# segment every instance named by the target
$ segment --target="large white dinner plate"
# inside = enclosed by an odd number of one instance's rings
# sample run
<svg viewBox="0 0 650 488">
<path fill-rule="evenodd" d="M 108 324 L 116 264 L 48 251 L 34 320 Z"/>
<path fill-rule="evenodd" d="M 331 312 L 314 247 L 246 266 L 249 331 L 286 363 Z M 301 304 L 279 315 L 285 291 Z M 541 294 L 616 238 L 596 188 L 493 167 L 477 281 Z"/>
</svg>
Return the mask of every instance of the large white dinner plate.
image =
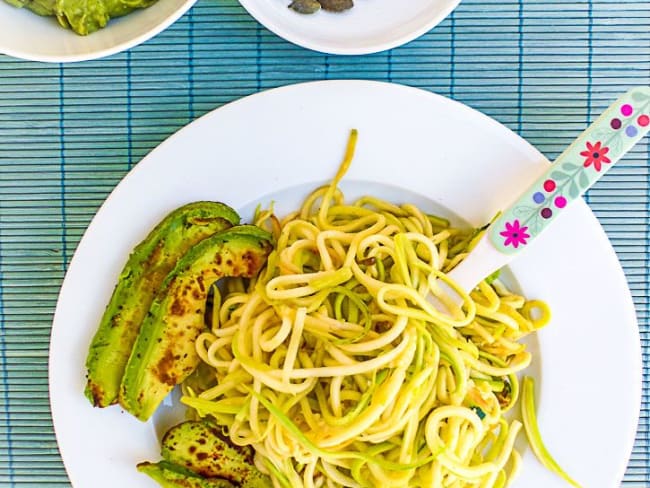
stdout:
<svg viewBox="0 0 650 488">
<path fill-rule="evenodd" d="M 159 459 L 157 434 L 169 420 L 159 414 L 155 422 L 141 423 L 116 407 L 95 410 L 84 397 L 84 363 L 89 343 L 128 253 L 167 212 L 186 202 L 205 199 L 222 200 L 247 213 L 258 202 L 276 200 L 278 209 L 290 209 L 314 185 L 328 181 L 336 172 L 350 128 L 359 128 L 358 152 L 342 187 L 349 193 L 367 191 L 396 200 L 412 200 L 437 212 L 446 208 L 474 225 L 484 224 L 549 163 L 538 151 L 497 122 L 461 104 L 421 90 L 382 83 L 359 81 L 334 81 L 296 85 L 261 93 L 222 107 L 181 130 L 146 157 L 114 190 L 90 225 L 75 254 L 62 287 L 54 321 L 50 354 L 50 393 L 55 430 L 66 469 L 75 488 L 127 487 L 144 488 L 156 485 L 133 468 L 138 461 Z M 555 319 L 532 341 L 536 356 L 529 372 L 538 378 L 539 420 L 546 444 L 562 466 L 587 488 L 614 487 L 620 482 L 632 447 L 640 402 L 640 345 L 633 305 L 621 268 L 603 230 L 584 202 L 577 202 L 510 268 L 524 294 L 548 301 Z M 529 488 L 562 487 L 564 483 L 543 469 L 527 448 L 522 473 L 515 486 Z"/>
</svg>

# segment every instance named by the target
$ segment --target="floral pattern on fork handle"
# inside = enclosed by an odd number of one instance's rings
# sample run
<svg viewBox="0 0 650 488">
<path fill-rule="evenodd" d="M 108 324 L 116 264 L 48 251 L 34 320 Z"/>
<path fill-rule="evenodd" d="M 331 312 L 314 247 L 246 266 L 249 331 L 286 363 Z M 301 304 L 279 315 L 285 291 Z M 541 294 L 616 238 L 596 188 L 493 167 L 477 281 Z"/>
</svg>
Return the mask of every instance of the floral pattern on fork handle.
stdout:
<svg viewBox="0 0 650 488">
<path fill-rule="evenodd" d="M 609 170 L 616 162 L 650 130 L 650 87 L 638 87 L 629 91 L 618 99 L 569 146 L 534 184 L 492 224 L 488 232 L 491 242 L 496 249 L 507 254 L 515 253 L 527 247 L 569 203 L 578 198 Z"/>
</svg>

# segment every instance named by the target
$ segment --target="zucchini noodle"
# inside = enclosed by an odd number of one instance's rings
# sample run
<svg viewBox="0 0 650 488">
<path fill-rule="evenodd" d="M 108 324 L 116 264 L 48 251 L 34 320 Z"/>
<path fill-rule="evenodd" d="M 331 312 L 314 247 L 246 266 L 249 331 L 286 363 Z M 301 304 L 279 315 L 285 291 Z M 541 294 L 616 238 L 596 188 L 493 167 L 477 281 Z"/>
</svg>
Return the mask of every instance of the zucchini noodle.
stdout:
<svg viewBox="0 0 650 488">
<path fill-rule="evenodd" d="M 513 445 L 522 425 L 518 420 L 507 421 L 503 415 L 516 404 L 519 388 L 516 374 L 531 363 L 531 356 L 519 339 L 548 323 L 550 315 L 546 304 L 511 293 L 499 279 L 486 280 L 468 294 L 449 281 L 445 272 L 462 260 L 480 233 L 456 229 L 443 219 L 430 216 L 413 205 L 397 205 L 369 196 L 347 204 L 337 185 L 351 162 L 356 134 L 352 136 L 345 159 L 332 183 L 312 192 L 297 211 L 281 220 L 271 210 L 257 210 L 255 223 L 272 231 L 278 243 L 261 275 L 248 283 L 235 278 L 221 291 L 215 287 L 214 307 L 208 329 L 196 341 L 205 386 L 187 382 L 182 402 L 221 425 L 234 444 L 254 447 L 257 467 L 270 475 L 276 487 L 504 487 L 516 476 L 522 462 Z M 443 279 L 463 297 L 458 306 L 437 285 Z M 442 313 L 432 301 L 431 295 L 448 310 Z"/>
</svg>

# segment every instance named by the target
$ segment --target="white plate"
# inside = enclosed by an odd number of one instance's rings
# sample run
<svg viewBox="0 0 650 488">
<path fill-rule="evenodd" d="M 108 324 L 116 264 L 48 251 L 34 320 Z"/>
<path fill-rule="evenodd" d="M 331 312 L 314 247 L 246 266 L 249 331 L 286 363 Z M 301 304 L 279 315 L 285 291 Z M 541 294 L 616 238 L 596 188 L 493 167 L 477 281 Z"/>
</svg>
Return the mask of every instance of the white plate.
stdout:
<svg viewBox="0 0 650 488">
<path fill-rule="evenodd" d="M 169 420 L 160 415 L 155 422 L 141 423 L 116 408 L 94 409 L 83 396 L 85 354 L 126 256 L 156 222 L 174 208 L 192 200 L 219 199 L 247 212 L 258 202 L 268 203 L 274 193 L 280 209 L 293 207 L 314 185 L 328 181 L 337 169 L 350 128 L 359 128 L 358 150 L 343 189 L 350 193 L 367 191 L 396 200 L 408 199 L 439 211 L 444 206 L 474 225 L 483 224 L 548 163 L 543 156 L 521 138 L 491 119 L 463 105 L 425 91 L 391 84 L 360 81 L 335 81 L 295 85 L 258 94 L 220 108 L 180 131 L 147 156 L 115 189 L 91 223 L 72 260 L 60 294 L 53 327 L 50 355 L 50 389 L 52 410 L 59 447 L 71 481 L 76 488 L 126 487 L 143 488 L 156 486 L 133 468 L 138 461 L 159 459 L 157 434 Z M 640 344 L 633 305 L 622 271 L 604 232 L 586 205 L 581 201 L 572 206 L 510 269 L 527 295 L 549 301 L 555 318 L 538 336 L 532 347 L 540 349 L 529 372 L 539 379 L 539 420 L 545 441 L 561 465 L 581 483 L 590 488 L 619 486 L 631 450 L 639 412 L 641 384 Z M 527 449 L 517 487 L 534 488 L 564 487 L 563 482 L 543 469 Z"/>
<path fill-rule="evenodd" d="M 148 8 L 135 11 L 121 18 L 112 19 L 105 28 L 87 36 L 79 36 L 72 31 L 61 27 L 53 17 L 41 17 L 25 9 L 18 9 L 0 0 L 0 53 L 23 59 L 48 62 L 74 62 L 100 58 L 126 50 L 147 40 L 162 31 L 183 15 L 197 0 L 160 0 Z"/>
<path fill-rule="evenodd" d="M 368 54 L 393 48 L 415 39 L 433 28 L 452 12 L 461 0 L 354 0 L 354 8 L 342 13 L 334 13 L 322 11 L 309 15 L 299 14 L 288 8 L 292 0 L 239 0 L 246 10 L 262 24 L 277 35 L 295 44 L 317 51 L 334 54 Z"/>
</svg>

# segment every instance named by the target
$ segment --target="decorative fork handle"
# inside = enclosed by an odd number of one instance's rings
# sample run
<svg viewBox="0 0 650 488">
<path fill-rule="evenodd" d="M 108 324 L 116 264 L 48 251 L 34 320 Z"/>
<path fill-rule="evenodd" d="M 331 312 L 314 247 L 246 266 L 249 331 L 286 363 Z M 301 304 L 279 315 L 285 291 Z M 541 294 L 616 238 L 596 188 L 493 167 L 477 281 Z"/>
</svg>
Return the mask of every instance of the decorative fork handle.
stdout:
<svg viewBox="0 0 650 488">
<path fill-rule="evenodd" d="M 502 253 L 513 254 L 526 248 L 570 203 L 578 198 L 597 181 L 631 148 L 650 130 L 650 87 L 638 87 L 632 89 L 618 99 L 567 148 L 538 180 L 491 225 L 488 231 L 489 238 L 493 246 Z"/>
</svg>

